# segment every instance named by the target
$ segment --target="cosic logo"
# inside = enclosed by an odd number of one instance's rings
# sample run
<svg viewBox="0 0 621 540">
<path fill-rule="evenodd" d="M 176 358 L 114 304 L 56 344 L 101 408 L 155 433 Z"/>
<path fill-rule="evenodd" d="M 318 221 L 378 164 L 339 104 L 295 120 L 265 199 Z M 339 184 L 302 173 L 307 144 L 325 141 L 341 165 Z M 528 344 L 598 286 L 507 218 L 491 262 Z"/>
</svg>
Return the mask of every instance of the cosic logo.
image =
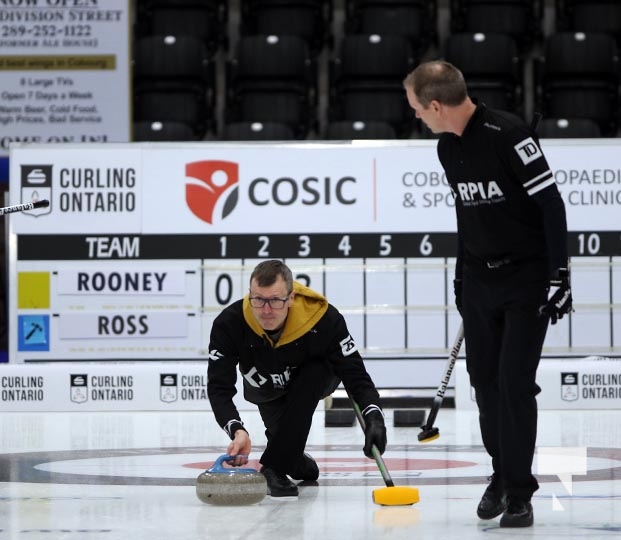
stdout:
<svg viewBox="0 0 621 540">
<path fill-rule="evenodd" d="M 356 182 L 355 178 L 347 176 L 335 180 L 327 176 L 322 178 L 316 177 L 308 177 L 301 179 L 289 177 L 268 178 L 262 177 L 255 178 L 248 182 L 247 200 L 254 206 L 260 207 L 271 206 L 290 206 L 298 204 L 307 206 L 336 204 L 345 205 L 354 205 L 357 200 L 353 193 Z M 217 160 L 206 160 L 186 164 L 186 176 L 199 180 L 200 183 L 186 183 L 186 203 L 195 216 L 210 224 L 225 218 L 233 212 L 239 200 L 239 163 Z"/>
<path fill-rule="evenodd" d="M 264 178 L 253 179 L 249 187 L 249 199 L 254 205 L 263 206 L 274 204 L 281 206 L 287 206 L 299 203 L 306 205 L 315 205 L 320 204 L 329 205 L 335 202 L 345 205 L 351 205 L 357 201 L 354 197 L 348 196 L 347 185 L 357 183 L 353 177 L 344 177 L 334 181 L 329 177 L 322 178 L 309 177 L 300 181 L 286 176 L 275 180 Z"/>
</svg>

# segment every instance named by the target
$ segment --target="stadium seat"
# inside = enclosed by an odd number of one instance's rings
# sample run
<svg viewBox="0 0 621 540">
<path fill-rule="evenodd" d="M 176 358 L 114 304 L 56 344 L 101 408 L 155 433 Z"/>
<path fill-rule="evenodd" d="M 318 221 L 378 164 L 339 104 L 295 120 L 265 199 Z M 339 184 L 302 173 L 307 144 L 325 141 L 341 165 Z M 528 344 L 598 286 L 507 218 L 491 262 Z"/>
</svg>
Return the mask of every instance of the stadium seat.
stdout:
<svg viewBox="0 0 621 540">
<path fill-rule="evenodd" d="M 197 140 L 194 131 L 190 125 L 180 122 L 164 122 L 155 121 L 151 122 L 133 122 L 133 141 L 137 142 L 146 141 L 188 141 Z"/>
<path fill-rule="evenodd" d="M 214 75 L 213 64 L 209 61 L 205 46 L 199 39 L 191 36 L 145 36 L 136 40 L 134 51 L 133 70 L 134 94 L 134 121 L 182 122 L 192 126 L 197 136 L 201 137 L 213 122 L 213 97 Z"/>
<path fill-rule="evenodd" d="M 587 118 L 543 118 L 540 123 L 537 131 L 540 138 L 596 138 L 601 137 L 601 130 L 596 122 Z"/>
<path fill-rule="evenodd" d="M 296 139 L 294 132 L 288 124 L 274 122 L 233 122 L 224 125 L 221 139 L 227 141 L 284 141 Z"/>
<path fill-rule="evenodd" d="M 209 110 L 204 96 L 192 90 L 176 89 L 165 90 L 154 88 L 144 88 L 134 92 L 134 122 L 141 122 L 181 123 L 191 126 L 196 139 L 203 138 L 209 129 L 213 129 L 213 113 Z"/>
<path fill-rule="evenodd" d="M 547 37 L 543 55 L 535 64 L 537 107 L 545 117 L 566 118 L 589 118 L 599 125 L 603 136 L 616 136 L 619 119 L 619 72 L 617 47 L 615 39 L 608 34 L 599 33 L 567 32 L 558 32 Z"/>
<path fill-rule="evenodd" d="M 385 35 L 392 34 L 401 35 L 407 38 L 411 45 L 413 54 L 418 61 L 431 46 L 437 44 L 437 5 L 436 1 L 418 0 L 352 0 L 347 4 L 345 29 L 347 34 L 374 34 Z"/>
<path fill-rule="evenodd" d="M 198 38 L 205 44 L 209 57 L 213 56 L 221 44 L 226 44 L 227 39 L 225 22 L 227 18 L 227 3 L 221 0 L 139 0 L 136 32 L 138 37 L 149 35 L 190 35 Z"/>
<path fill-rule="evenodd" d="M 514 39 L 509 34 L 457 33 L 447 37 L 444 46 L 444 58 L 458 67 L 463 73 L 467 83 L 470 95 L 485 103 L 490 108 L 496 108 L 513 112 L 521 116 L 523 112 L 523 85 L 522 66 Z"/>
<path fill-rule="evenodd" d="M 241 3 L 241 22 L 240 31 L 241 35 L 294 35 L 302 38 L 307 44 L 310 53 L 314 56 L 320 52 L 331 35 L 329 22 L 331 18 L 327 3 L 323 0 L 246 0 Z"/>
<path fill-rule="evenodd" d="M 226 121 L 277 122 L 288 124 L 299 138 L 305 138 L 309 129 L 315 125 L 315 107 L 317 95 L 317 77 L 316 68 L 305 41 L 297 36 L 254 35 L 240 37 L 234 58 L 227 64 L 227 94 Z"/>
<path fill-rule="evenodd" d="M 371 121 L 336 121 L 328 124 L 325 139 L 330 140 L 378 139 L 396 139 L 397 135 L 393 127 L 389 124 L 385 122 Z"/>
<path fill-rule="evenodd" d="M 473 33 L 477 32 L 510 34 L 514 39 L 522 56 L 526 56 L 533 46 L 542 36 L 541 22 L 543 17 L 542 1 L 538 0 L 450 0 L 451 33 L 466 32 Z"/>
<path fill-rule="evenodd" d="M 616 0 L 556 0 L 556 31 L 575 31 L 608 33 L 616 39 L 618 45 L 621 45 L 621 3 Z"/>
<path fill-rule="evenodd" d="M 401 35 L 360 35 L 345 35 L 340 44 L 339 51 L 330 63 L 330 103 L 329 120 L 370 121 L 380 121 L 389 123 L 395 130 L 398 136 L 408 136 L 414 116 L 407 102 L 402 83 L 404 77 L 415 65 L 409 41 Z"/>
</svg>

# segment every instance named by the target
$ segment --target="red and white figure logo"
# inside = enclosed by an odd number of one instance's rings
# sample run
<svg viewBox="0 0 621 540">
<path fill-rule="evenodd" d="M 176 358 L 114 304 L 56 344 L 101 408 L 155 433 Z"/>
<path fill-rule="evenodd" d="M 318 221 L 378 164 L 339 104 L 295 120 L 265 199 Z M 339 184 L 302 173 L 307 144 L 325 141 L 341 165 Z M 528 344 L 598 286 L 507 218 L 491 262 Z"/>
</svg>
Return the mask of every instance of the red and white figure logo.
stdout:
<svg viewBox="0 0 621 540">
<path fill-rule="evenodd" d="M 200 183 L 186 183 L 186 202 L 191 211 L 200 219 L 213 225 L 214 215 L 218 209 L 217 219 L 224 219 L 233 211 L 238 201 L 239 163 L 220 160 L 205 160 L 186 164 L 186 176 L 200 181 Z"/>
</svg>

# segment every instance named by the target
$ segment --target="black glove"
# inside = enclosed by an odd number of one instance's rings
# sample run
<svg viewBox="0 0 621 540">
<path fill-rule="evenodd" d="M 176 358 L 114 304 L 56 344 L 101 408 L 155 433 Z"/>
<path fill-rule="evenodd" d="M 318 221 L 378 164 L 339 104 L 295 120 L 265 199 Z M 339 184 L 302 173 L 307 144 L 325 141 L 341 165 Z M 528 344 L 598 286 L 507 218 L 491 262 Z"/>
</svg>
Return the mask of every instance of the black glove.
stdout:
<svg viewBox="0 0 621 540">
<path fill-rule="evenodd" d="M 364 418 L 365 422 L 365 444 L 363 450 L 366 457 L 373 458 L 372 447 L 374 444 L 378 449 L 380 454 L 383 454 L 385 450 L 387 442 L 386 431 L 384 417 L 381 411 L 375 408 L 365 414 Z"/>
<path fill-rule="evenodd" d="M 462 285 L 463 283 L 461 279 L 454 279 L 453 284 L 454 286 L 455 304 L 460 315 L 462 315 Z"/>
<path fill-rule="evenodd" d="M 556 271 L 554 276 L 550 280 L 548 291 L 548 300 L 544 305 L 540 306 L 539 311 L 541 315 L 548 315 L 553 325 L 566 314 L 572 312 L 572 296 L 571 292 L 569 270 L 562 267 Z"/>
</svg>

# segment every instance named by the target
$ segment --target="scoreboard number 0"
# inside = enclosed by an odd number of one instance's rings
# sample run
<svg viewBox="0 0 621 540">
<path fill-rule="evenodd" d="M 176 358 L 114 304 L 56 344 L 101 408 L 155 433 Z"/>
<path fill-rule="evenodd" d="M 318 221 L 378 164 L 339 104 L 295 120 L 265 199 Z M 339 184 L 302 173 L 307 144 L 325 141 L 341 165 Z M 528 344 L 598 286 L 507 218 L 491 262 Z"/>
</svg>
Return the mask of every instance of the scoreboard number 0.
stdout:
<svg viewBox="0 0 621 540">
<path fill-rule="evenodd" d="M 221 305 L 227 305 L 231 302 L 233 291 L 233 283 L 232 279 L 230 275 L 226 273 L 219 275 L 216 280 L 215 287 L 215 293 L 216 301 Z"/>
</svg>

